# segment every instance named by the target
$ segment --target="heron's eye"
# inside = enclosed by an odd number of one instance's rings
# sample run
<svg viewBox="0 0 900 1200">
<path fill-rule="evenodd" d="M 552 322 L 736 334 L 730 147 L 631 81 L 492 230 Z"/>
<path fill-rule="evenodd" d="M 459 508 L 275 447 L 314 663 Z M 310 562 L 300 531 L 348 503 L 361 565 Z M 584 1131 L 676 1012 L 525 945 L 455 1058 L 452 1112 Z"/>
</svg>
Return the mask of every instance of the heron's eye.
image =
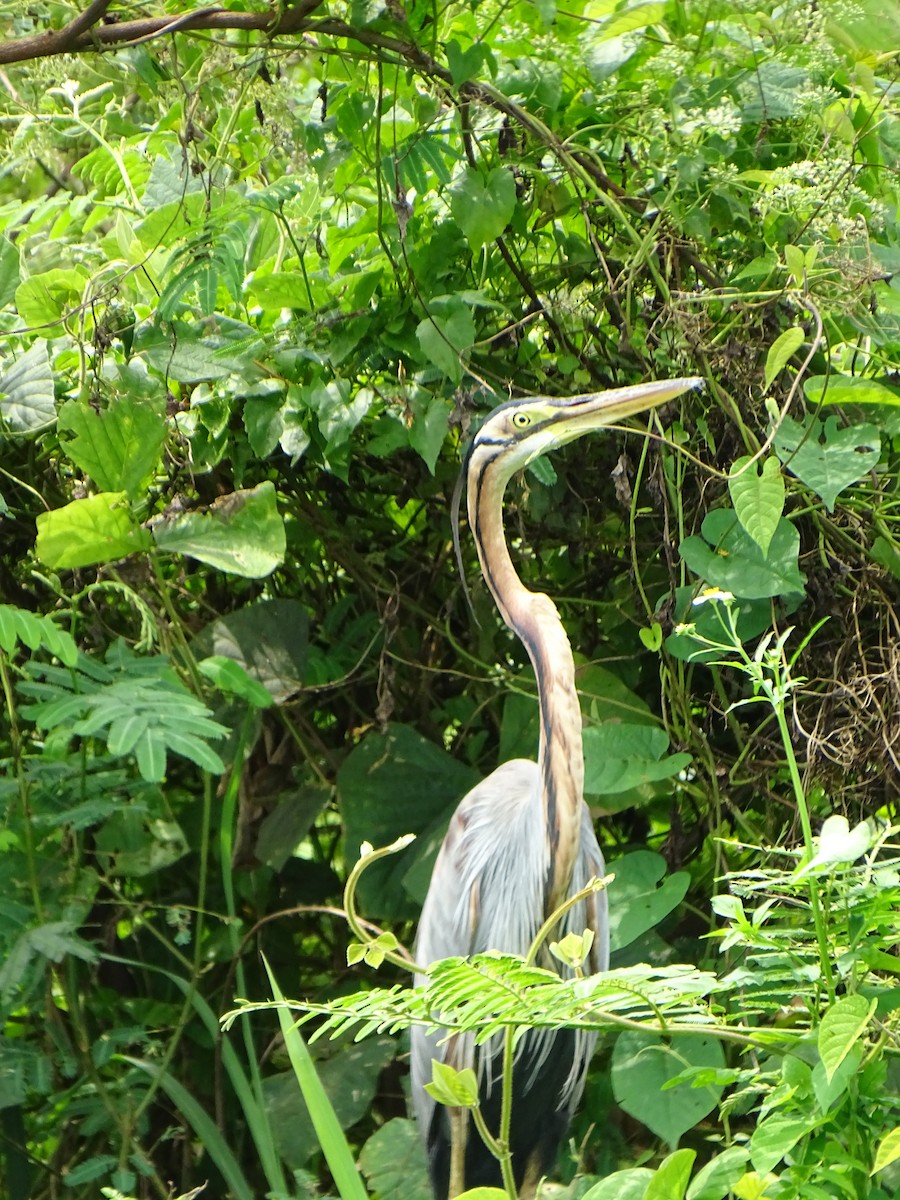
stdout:
<svg viewBox="0 0 900 1200">
<path fill-rule="evenodd" d="M 512 424 L 518 429 L 525 429 L 531 424 L 531 416 L 527 412 L 521 411 L 517 411 L 512 416 Z"/>
</svg>

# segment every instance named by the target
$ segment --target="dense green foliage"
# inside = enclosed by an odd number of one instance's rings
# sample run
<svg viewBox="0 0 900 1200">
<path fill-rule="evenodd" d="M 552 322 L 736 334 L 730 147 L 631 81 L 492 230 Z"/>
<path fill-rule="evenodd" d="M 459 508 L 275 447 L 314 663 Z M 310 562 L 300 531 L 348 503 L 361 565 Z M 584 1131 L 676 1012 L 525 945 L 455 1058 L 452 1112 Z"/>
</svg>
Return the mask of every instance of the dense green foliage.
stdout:
<svg viewBox="0 0 900 1200">
<path fill-rule="evenodd" d="M 615 983 L 568 987 L 507 963 L 516 1019 L 536 1021 L 531 986 L 556 1020 L 598 1025 L 605 1033 L 560 1177 L 599 1199 L 900 1196 L 897 783 L 900 776 L 900 285 L 899 7 L 894 0 L 756 3 L 631 2 L 327 0 L 223 10 L 152 0 L 139 17 L 97 0 L 79 25 L 75 4 L 0 0 L 8 37 L 0 47 L 0 676 L 6 715 L 0 748 L 0 1191 L 21 1197 L 174 1196 L 209 1181 L 205 1196 L 298 1197 L 350 1186 L 329 1173 L 298 1093 L 275 1013 L 264 1009 L 220 1032 L 236 996 L 260 1002 L 273 994 L 260 952 L 284 991 L 332 1018 L 364 1016 L 383 1029 L 365 1040 L 316 1041 L 320 1076 L 372 1194 L 424 1198 L 422 1155 L 405 1116 L 403 1042 L 390 1034 L 424 1013 L 393 962 L 371 975 L 390 939 L 358 947 L 336 908 L 360 847 L 417 833 L 415 844 L 362 872 L 359 911 L 409 944 L 441 833 L 459 796 L 506 757 L 534 754 L 536 702 L 526 656 L 496 616 L 462 537 L 477 625 L 454 569 L 449 505 L 469 425 L 508 394 L 584 392 L 655 377 L 704 375 L 709 385 L 653 417 L 651 439 L 615 432 L 542 460 L 509 490 L 508 534 L 523 578 L 556 598 L 580 662 L 588 796 L 611 867 L 613 966 L 635 1001 L 623 1033 Z M 493 965 L 450 964 L 430 984 L 449 1006 L 483 969 L 483 1005 L 458 1009 L 459 1027 L 491 1034 Z"/>
</svg>

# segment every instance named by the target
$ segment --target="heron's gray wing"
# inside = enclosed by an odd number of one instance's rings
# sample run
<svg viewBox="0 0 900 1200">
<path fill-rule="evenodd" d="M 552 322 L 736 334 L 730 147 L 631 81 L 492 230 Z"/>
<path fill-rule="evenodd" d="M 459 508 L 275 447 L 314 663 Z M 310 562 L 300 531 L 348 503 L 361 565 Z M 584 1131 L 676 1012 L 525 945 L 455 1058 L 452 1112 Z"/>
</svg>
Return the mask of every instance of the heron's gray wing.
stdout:
<svg viewBox="0 0 900 1200">
<path fill-rule="evenodd" d="M 452 818 L 434 868 L 419 925 L 415 950 L 416 961 L 426 966 L 446 957 L 464 956 L 493 949 L 525 954 L 542 917 L 542 898 L 537 887 L 531 895 L 525 884 L 545 878 L 547 854 L 539 805 L 539 777 L 536 763 L 515 759 L 504 764 L 464 796 Z M 411 1030 L 412 1097 L 421 1130 L 429 1130 L 435 1103 L 423 1089 L 432 1077 L 432 1059 L 451 1062 L 457 1069 L 474 1064 L 474 1048 L 471 1037 L 457 1037 L 447 1042 L 442 1034 Z"/>
</svg>

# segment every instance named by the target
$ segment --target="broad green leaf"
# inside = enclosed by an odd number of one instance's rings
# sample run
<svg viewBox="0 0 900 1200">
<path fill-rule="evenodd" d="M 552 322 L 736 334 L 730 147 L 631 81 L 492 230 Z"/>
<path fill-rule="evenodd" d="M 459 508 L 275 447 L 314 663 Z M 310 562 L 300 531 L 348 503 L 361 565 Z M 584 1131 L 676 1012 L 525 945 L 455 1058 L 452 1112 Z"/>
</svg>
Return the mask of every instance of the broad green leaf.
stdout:
<svg viewBox="0 0 900 1200">
<path fill-rule="evenodd" d="M 286 781 L 286 785 L 276 798 L 274 805 L 260 824 L 255 846 L 256 858 L 279 872 L 306 836 L 317 816 L 326 809 L 332 798 L 332 790 L 324 785 L 309 784 L 299 787 L 292 781 Z"/>
<path fill-rule="evenodd" d="M 801 106 L 803 93 L 809 78 L 806 69 L 787 64 L 773 58 L 759 63 L 754 78 L 752 88 L 743 93 L 746 97 L 741 110 L 744 121 L 756 123 L 793 117 Z"/>
<path fill-rule="evenodd" d="M 255 488 L 234 492 L 215 501 L 207 512 L 182 514 L 154 526 L 153 532 L 157 547 L 165 552 L 185 554 L 226 572 L 250 578 L 262 578 L 269 574 L 284 561 L 286 542 L 283 520 L 278 512 L 274 485 L 266 480 Z"/>
<path fill-rule="evenodd" d="M 649 1168 L 637 1167 L 615 1172 L 592 1186 L 584 1194 L 581 1200 L 643 1200 L 654 1173 Z"/>
<path fill-rule="evenodd" d="M 211 622 L 192 642 L 192 652 L 199 658 L 224 656 L 240 665 L 254 681 L 263 686 L 276 703 L 281 703 L 300 690 L 304 683 L 308 664 L 309 620 L 307 611 L 299 601 L 288 599 L 263 599 L 251 603 Z"/>
<path fill-rule="evenodd" d="M 432 1192 L 428 1176 L 422 1139 L 415 1123 L 405 1118 L 397 1117 L 388 1121 L 368 1139 L 359 1154 L 359 1166 L 373 1195 L 378 1195 L 383 1200 L 432 1200 Z"/>
<path fill-rule="evenodd" d="M 82 304 L 89 279 L 87 271 L 80 267 L 67 268 L 54 268 L 25 280 L 17 288 L 15 294 L 16 306 L 23 323 L 31 329 L 41 328 L 46 330 L 45 336 L 52 338 L 64 337 L 67 332 L 62 320 Z"/>
<path fill-rule="evenodd" d="M 602 725 L 587 727 L 583 734 L 585 762 L 585 792 L 591 795 L 615 796 L 642 785 L 673 777 L 690 764 L 690 755 L 682 753 L 663 757 L 668 747 L 668 737 L 663 731 L 652 726 L 627 724 L 623 722 L 609 722 Z"/>
<path fill-rule="evenodd" d="M 685 1149 L 676 1151 L 665 1158 L 657 1168 L 645 1194 L 644 1200 L 683 1200 L 689 1181 L 696 1154 L 694 1150 Z"/>
<path fill-rule="evenodd" d="M 223 379 L 235 372 L 252 380 L 256 358 L 264 352 L 264 344 L 257 329 L 242 322 L 218 314 L 215 321 L 190 323 L 178 320 L 161 323 L 155 321 L 142 323 L 135 331 L 134 353 L 142 355 L 165 378 L 187 384 Z"/>
<path fill-rule="evenodd" d="M 665 13 L 665 4 L 656 0 L 648 0 L 648 2 L 628 5 L 625 11 L 620 13 L 603 29 L 602 34 L 604 38 L 614 38 L 662 21 Z"/>
<path fill-rule="evenodd" d="M 481 1186 L 466 1190 L 458 1195 L 457 1200 L 508 1200 L 508 1193 L 499 1188 L 485 1186 Z"/>
<path fill-rule="evenodd" d="M 365 1117 L 371 1108 L 378 1086 L 379 1075 L 393 1059 L 395 1046 L 390 1038 L 375 1036 L 357 1042 L 347 1041 L 339 1046 L 321 1042 L 310 1053 L 316 1076 L 339 1127 L 346 1130 Z M 267 1076 L 263 1084 L 263 1095 L 276 1144 L 290 1169 L 303 1169 L 320 1149 L 317 1133 L 311 1122 L 306 1099 L 297 1087 L 297 1078 L 292 1070 Z"/>
<path fill-rule="evenodd" d="M 202 659 L 197 665 L 199 672 L 212 682 L 219 690 L 238 696 L 257 708 L 270 708 L 274 700 L 268 690 L 250 676 L 241 664 L 229 657 L 217 655 Z"/>
<path fill-rule="evenodd" d="M 318 426 L 329 448 L 343 445 L 366 414 L 374 397 L 370 389 L 358 388 L 354 391 L 349 380 L 335 379 L 326 384 L 318 384 L 311 388 L 289 389 L 288 396 L 289 403 L 306 408 L 315 413 Z"/>
<path fill-rule="evenodd" d="M 93 481 L 101 491 L 124 492 L 132 499 L 139 499 L 158 465 L 166 433 L 166 426 L 163 401 L 151 403 L 144 399 L 137 400 L 123 394 L 113 400 L 108 407 L 100 411 L 87 404 L 71 401 L 62 406 L 59 413 L 59 429 L 70 431 L 76 436 L 64 444 L 65 452 Z"/>
<path fill-rule="evenodd" d="M 56 418 L 54 379 L 46 339 L 37 339 L 30 347 L 14 361 L 8 363 L 0 374 L 0 415 L 11 430 L 20 433 L 28 433 L 43 429 Z"/>
<path fill-rule="evenodd" d="M 895 579 L 900 579 L 900 553 L 894 545 L 885 538 L 879 535 L 872 543 L 871 552 L 872 559 L 888 570 Z"/>
<path fill-rule="evenodd" d="M 773 345 L 768 354 L 765 375 L 765 391 L 769 388 L 772 381 L 786 363 L 790 357 L 803 341 L 803 331 L 795 327 L 784 332 Z M 806 268 L 805 252 L 795 245 L 789 243 L 784 246 L 784 253 L 785 263 L 797 286 L 803 287 L 805 282 Z M 783 356 L 781 361 L 770 371 L 775 349 L 786 337 L 796 341 L 789 353 Z M 799 332 L 800 338 L 795 337 Z"/>
<path fill-rule="evenodd" d="M 4 235 L 0 235 L 0 308 L 4 308 L 13 298 L 20 279 L 19 249 Z"/>
<path fill-rule="evenodd" d="M 96 846 L 107 873 L 120 878 L 139 878 L 167 869 L 190 853 L 190 847 L 184 832 L 177 822 L 148 814 L 132 807 L 114 812 L 96 833 Z"/>
<path fill-rule="evenodd" d="M 785 416 L 775 436 L 775 449 L 784 466 L 820 496 L 829 512 L 833 512 L 837 496 L 846 488 L 859 480 L 878 463 L 881 451 L 880 435 L 872 424 L 839 429 L 838 418 L 832 415 L 823 422 L 814 417 L 808 419 L 804 426 Z"/>
<path fill-rule="evenodd" d="M 710 602 L 698 606 L 694 603 L 698 597 L 696 587 L 676 588 L 675 599 L 675 620 L 695 630 L 697 634 L 713 641 L 721 640 L 723 630 L 717 611 L 718 605 Z M 757 638 L 771 627 L 772 605 L 768 598 L 748 600 L 742 598 L 739 603 L 736 628 L 739 639 L 745 644 Z M 678 631 L 668 635 L 665 641 L 666 650 L 680 660 L 694 662 L 712 661 L 722 656 L 719 651 L 705 649 L 702 643 L 689 632 Z M 802 601 L 804 595 L 800 593 L 781 598 L 781 607 L 786 615 L 794 611 Z"/>
<path fill-rule="evenodd" d="M 686 1200 L 725 1200 L 742 1174 L 749 1159 L 749 1150 L 744 1146 L 733 1146 L 718 1154 L 699 1171 L 688 1188 Z"/>
<path fill-rule="evenodd" d="M 310 301 L 307 286 L 300 270 L 289 272 L 275 272 L 252 277 L 247 284 L 249 299 L 267 308 L 277 309 L 282 308 L 297 309 L 305 311 L 309 309 Z"/>
<path fill-rule="evenodd" d="M 516 204 L 516 187 L 514 175 L 508 167 L 494 167 L 486 174 L 469 167 L 451 190 L 451 212 L 454 220 L 464 234 L 473 252 L 478 252 L 484 244 L 491 242 L 502 234 L 511 220 Z"/>
<path fill-rule="evenodd" d="M 617 859 L 607 868 L 616 876 L 609 889 L 610 899 L 609 927 L 611 950 L 622 950 L 650 929 L 657 925 L 682 902 L 690 883 L 690 874 L 684 871 L 668 874 L 665 860 L 660 855 L 648 850 L 638 850 Z"/>
<path fill-rule="evenodd" d="M 662 645 L 662 628 L 658 621 L 653 621 L 649 627 L 641 627 L 638 631 L 639 637 L 645 648 L 652 652 L 658 652 Z"/>
<path fill-rule="evenodd" d="M 432 316 L 419 323 L 416 332 L 420 347 L 426 358 L 454 383 L 459 383 L 462 378 L 463 370 L 461 356 L 470 349 L 475 339 L 475 328 L 471 313 L 465 307 L 459 307 L 447 317 Z"/>
<path fill-rule="evenodd" d="M 783 512 L 785 495 L 785 486 L 778 459 L 773 456 L 766 458 L 761 464 L 752 462 L 750 456 L 744 456 L 733 463 L 729 473 L 728 485 L 735 512 L 742 526 L 758 546 L 765 558 Z"/>
<path fill-rule="evenodd" d="M 445 46 L 447 64 L 450 70 L 454 87 L 477 77 L 481 72 L 486 62 L 492 59 L 488 45 L 482 41 L 477 41 L 463 50 L 456 39 L 450 39 Z"/>
<path fill-rule="evenodd" d="M 410 409 L 412 421 L 408 431 L 409 444 L 417 452 L 433 476 L 439 454 L 448 434 L 450 413 L 446 399 L 440 395 L 433 395 L 427 392 L 420 392 L 410 400 Z"/>
<path fill-rule="evenodd" d="M 732 1189 L 737 1200 L 763 1200 L 768 1195 L 770 1176 L 761 1177 L 757 1172 L 747 1172 L 736 1181 Z"/>
<path fill-rule="evenodd" d="M 757 1125 L 750 1139 L 750 1158 L 756 1172 L 763 1177 L 773 1170 L 801 1139 L 815 1128 L 817 1121 L 807 1117 L 787 1115 L 776 1113 Z"/>
<path fill-rule="evenodd" d="M 828 1113 L 838 1101 L 850 1091 L 858 1075 L 866 1046 L 857 1042 L 849 1051 L 829 1079 L 824 1063 L 820 1061 L 816 1064 L 811 1073 L 811 1084 L 819 1110 L 823 1114 Z"/>
<path fill-rule="evenodd" d="M 818 1033 L 818 1048 L 820 1057 L 825 1067 L 827 1079 L 831 1080 L 838 1067 L 854 1045 L 862 1038 L 869 1021 L 877 1006 L 877 1000 L 868 1000 L 859 994 L 837 1000 L 823 1016 Z"/>
<path fill-rule="evenodd" d="M 724 1065 L 724 1055 L 719 1040 L 713 1036 L 675 1035 L 666 1040 L 654 1033 L 627 1031 L 617 1038 L 612 1057 L 611 1080 L 617 1104 L 675 1149 L 684 1133 L 715 1108 L 723 1090 L 721 1085 L 693 1088 L 683 1083 L 664 1090 L 664 1084 L 690 1067 L 703 1066 L 718 1068 Z"/>
<path fill-rule="evenodd" d="M 251 396 L 245 399 L 243 407 L 243 421 L 250 445 L 255 455 L 261 458 L 267 457 L 279 444 L 285 429 L 285 420 L 284 416 L 285 398 L 283 387 L 278 380 L 272 394 Z"/>
<path fill-rule="evenodd" d="M 812 405 L 849 405 L 854 404 L 896 406 L 900 406 L 900 388 L 883 380 L 861 377 L 833 374 L 828 376 L 812 376 L 805 381 L 804 390 L 806 396 Z"/>
<path fill-rule="evenodd" d="M 691 570 L 707 583 L 742 598 L 755 599 L 795 595 L 803 592 L 806 578 L 799 570 L 799 533 L 785 517 L 780 519 L 773 534 L 766 555 L 741 526 L 733 509 L 716 509 L 708 514 L 702 523 L 702 538 L 695 535 L 687 538 L 679 545 L 679 552 Z"/>
<path fill-rule="evenodd" d="M 897 1126 L 884 1135 L 879 1142 L 875 1156 L 875 1160 L 870 1175 L 882 1170 L 900 1158 L 900 1126 Z"/>
<path fill-rule="evenodd" d="M 81 567 L 114 561 L 136 552 L 148 550 L 152 543 L 150 535 L 138 525 L 132 516 L 124 492 L 104 493 L 74 501 L 60 509 L 38 515 L 36 519 L 38 532 L 36 550 L 38 557 L 51 568 L 61 569 Z"/>
</svg>

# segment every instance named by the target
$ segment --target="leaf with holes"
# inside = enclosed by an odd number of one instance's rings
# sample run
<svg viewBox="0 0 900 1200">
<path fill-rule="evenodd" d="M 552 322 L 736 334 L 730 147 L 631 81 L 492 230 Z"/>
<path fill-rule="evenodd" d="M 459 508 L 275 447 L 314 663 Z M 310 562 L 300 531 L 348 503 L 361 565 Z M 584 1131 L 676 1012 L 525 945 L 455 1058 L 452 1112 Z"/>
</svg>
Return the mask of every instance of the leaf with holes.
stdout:
<svg viewBox="0 0 900 1200">
<path fill-rule="evenodd" d="M 880 435 L 874 426 L 866 424 L 839 429 L 838 417 L 830 416 L 823 422 L 814 417 L 801 424 L 788 417 L 784 418 L 775 436 L 775 448 L 779 458 L 788 470 L 820 496 L 829 512 L 833 512 L 838 494 L 859 480 L 878 463 L 881 451 Z"/>
</svg>

